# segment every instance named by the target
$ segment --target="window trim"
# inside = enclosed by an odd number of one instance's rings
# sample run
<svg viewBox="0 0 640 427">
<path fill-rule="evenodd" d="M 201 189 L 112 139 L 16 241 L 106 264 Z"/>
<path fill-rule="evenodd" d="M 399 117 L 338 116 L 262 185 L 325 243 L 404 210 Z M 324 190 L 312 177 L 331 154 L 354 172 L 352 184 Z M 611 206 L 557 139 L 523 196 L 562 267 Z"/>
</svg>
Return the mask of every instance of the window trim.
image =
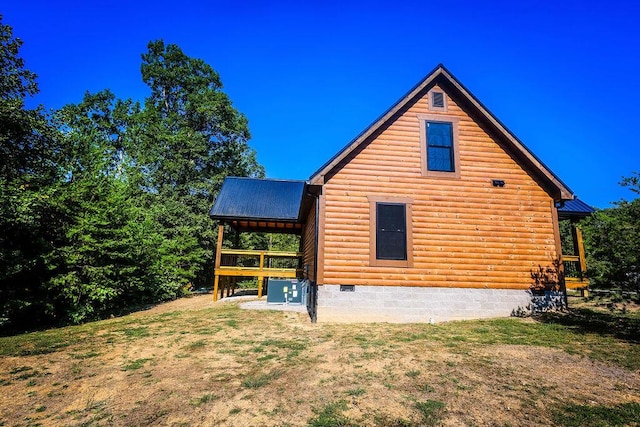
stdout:
<svg viewBox="0 0 640 427">
<path fill-rule="evenodd" d="M 370 230 L 369 265 L 379 267 L 403 267 L 408 268 L 413 267 L 413 243 L 412 236 L 413 232 L 412 213 L 413 198 L 378 196 L 367 196 L 370 207 Z M 401 204 L 405 204 L 406 250 L 406 260 L 387 260 L 377 259 L 376 253 L 377 241 L 377 203 Z"/>
<path fill-rule="evenodd" d="M 448 112 L 447 111 L 447 96 L 445 91 L 441 89 L 436 87 L 429 90 L 427 94 L 428 100 L 428 107 L 430 111 Z M 443 105 L 444 106 L 440 107 L 433 105 L 433 93 L 436 92 L 442 93 L 443 97 Z"/>
<path fill-rule="evenodd" d="M 420 131 L 421 168 L 422 176 L 435 178 L 460 179 L 460 170 L 459 133 L 459 117 L 436 114 L 438 115 L 431 114 L 425 115 L 420 113 L 418 116 Z M 431 122 L 451 123 L 452 127 L 452 141 L 453 147 L 452 151 L 454 158 L 454 171 L 432 171 L 428 170 L 427 128 L 426 123 Z"/>
</svg>

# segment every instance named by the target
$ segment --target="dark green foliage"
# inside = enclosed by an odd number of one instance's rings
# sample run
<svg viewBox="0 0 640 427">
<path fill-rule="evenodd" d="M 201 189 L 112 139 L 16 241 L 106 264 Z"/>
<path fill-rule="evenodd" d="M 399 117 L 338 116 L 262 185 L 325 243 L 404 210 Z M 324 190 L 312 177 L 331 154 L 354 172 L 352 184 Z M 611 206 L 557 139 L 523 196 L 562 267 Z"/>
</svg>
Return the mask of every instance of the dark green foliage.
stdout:
<svg viewBox="0 0 640 427">
<path fill-rule="evenodd" d="M 268 244 L 267 249 L 277 251 L 292 251 L 294 252 L 300 250 L 300 237 L 295 235 L 287 234 L 267 234 Z"/>
<path fill-rule="evenodd" d="M 24 61 L 19 55 L 19 50 L 22 44 L 21 40 L 13 36 L 12 28 L 2 23 L 2 15 L 0 15 L 0 159 L 0 176 L 10 181 L 26 173 L 32 177 L 51 174 L 51 147 L 47 140 L 49 136 L 48 127 L 42 109 L 26 109 L 24 105 L 26 98 L 39 93 L 35 74 L 24 68 Z"/>
<path fill-rule="evenodd" d="M 148 205 L 156 221 L 162 224 L 163 237 L 172 243 L 161 250 L 168 256 L 176 253 L 187 262 L 176 259 L 174 265 L 179 276 L 199 286 L 207 285 L 213 264 L 216 233 L 206 213 L 211 206 L 225 176 L 263 176 L 264 172 L 255 159 L 255 152 L 248 147 L 249 132 L 246 118 L 234 109 L 230 100 L 222 90 L 222 83 L 217 73 L 201 60 L 188 57 L 175 45 L 165 45 L 163 41 L 155 41 L 148 44 L 148 52 L 142 56 L 142 79 L 152 89 L 143 109 L 133 116 L 136 126 L 129 149 L 138 167 L 136 182 L 149 193 Z"/>
<path fill-rule="evenodd" d="M 616 203 L 615 207 L 598 211 L 584 221 L 583 226 L 586 250 L 588 257 L 589 276 L 596 287 L 615 288 L 625 291 L 633 291 L 640 292 L 640 197 L 630 201 L 623 200 Z M 630 177 L 623 179 L 622 186 L 628 186 L 636 194 L 640 193 L 640 175 L 636 172 Z"/>
<path fill-rule="evenodd" d="M 218 74 L 203 61 L 186 56 L 176 45 L 166 45 L 161 41 L 151 42 L 142 58 L 142 78 L 151 91 L 144 104 L 118 99 L 108 90 L 86 95 L 80 103 L 64 107 L 48 118 L 41 109 L 24 109 L 24 99 L 37 93 L 36 76 L 26 69 L 18 53 L 21 41 L 12 37 L 11 27 L 0 24 L 0 242 L 0 328 L 27 329 L 44 325 L 82 322 L 126 310 L 128 306 L 152 303 L 178 297 L 191 287 L 210 285 L 217 234 L 207 214 L 225 175 L 264 176 L 248 144 L 249 132 L 246 118 L 234 109 L 224 91 Z"/>
<path fill-rule="evenodd" d="M 569 405 L 554 411 L 554 421 L 557 425 L 582 427 L 597 426 L 621 426 L 638 425 L 640 418 L 640 403 L 626 403 L 611 407 L 603 406 L 577 405 Z"/>
<path fill-rule="evenodd" d="M 57 243 L 62 222 L 60 218 L 60 207 L 57 202 L 58 189 L 56 185 L 60 177 L 56 162 L 60 151 L 56 138 L 57 133 L 49 124 L 42 108 L 30 109 L 25 108 L 25 100 L 38 92 L 34 74 L 24 68 L 24 61 L 18 56 L 22 41 L 13 37 L 11 27 L 2 23 L 0 17 L 0 326 L 4 318 L 11 318 L 20 321 L 40 322 L 46 320 L 47 295 L 41 285 L 51 277 L 48 261 Z"/>
</svg>

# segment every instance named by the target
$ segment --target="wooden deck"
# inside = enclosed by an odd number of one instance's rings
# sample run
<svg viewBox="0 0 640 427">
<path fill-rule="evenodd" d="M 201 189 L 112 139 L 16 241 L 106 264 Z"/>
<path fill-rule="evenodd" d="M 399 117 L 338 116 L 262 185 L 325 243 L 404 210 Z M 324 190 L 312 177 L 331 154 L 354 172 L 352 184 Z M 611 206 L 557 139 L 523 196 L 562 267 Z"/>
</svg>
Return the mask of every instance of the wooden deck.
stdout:
<svg viewBox="0 0 640 427">
<path fill-rule="evenodd" d="M 258 281 L 258 298 L 262 297 L 264 279 L 269 277 L 278 278 L 294 278 L 302 276 L 301 260 L 303 255 L 301 252 L 290 252 L 258 250 L 220 249 L 219 254 L 216 258 L 216 264 L 214 274 L 214 301 L 218 300 L 218 295 L 219 289 L 224 294 L 225 286 L 220 289 L 220 276 L 236 278 L 241 277 L 247 278 L 252 277 L 257 277 Z"/>
</svg>

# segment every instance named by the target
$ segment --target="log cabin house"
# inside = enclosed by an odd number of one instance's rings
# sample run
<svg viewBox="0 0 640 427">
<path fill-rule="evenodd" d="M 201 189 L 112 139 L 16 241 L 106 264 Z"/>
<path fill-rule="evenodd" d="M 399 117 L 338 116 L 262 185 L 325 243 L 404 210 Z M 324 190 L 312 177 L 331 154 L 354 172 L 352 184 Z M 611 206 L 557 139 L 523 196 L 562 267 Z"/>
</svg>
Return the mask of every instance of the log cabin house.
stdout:
<svg viewBox="0 0 640 427">
<path fill-rule="evenodd" d="M 572 254 L 563 257 L 558 220 L 576 221 L 593 210 L 575 197 L 571 190 L 442 65 L 438 66 L 366 129 L 318 169 L 307 181 L 268 180 L 228 177 L 209 215 L 220 223 L 215 271 L 214 299 L 225 292 L 225 277 L 258 276 L 262 295 L 262 281 L 267 277 L 299 277 L 309 285 L 307 304 L 313 322 L 325 312 L 343 311 L 355 319 L 361 314 L 376 312 L 379 320 L 426 321 L 503 316 L 529 304 L 536 271 L 551 275 L 540 282 L 545 286 L 557 282 L 572 287 L 586 287 L 584 251 L 579 230 L 574 227 Z M 299 252 L 245 251 L 221 247 L 226 223 L 227 230 L 294 233 L 301 236 Z M 565 265 L 570 266 L 571 278 L 564 280 Z M 254 264 L 245 262 L 254 256 Z"/>
</svg>

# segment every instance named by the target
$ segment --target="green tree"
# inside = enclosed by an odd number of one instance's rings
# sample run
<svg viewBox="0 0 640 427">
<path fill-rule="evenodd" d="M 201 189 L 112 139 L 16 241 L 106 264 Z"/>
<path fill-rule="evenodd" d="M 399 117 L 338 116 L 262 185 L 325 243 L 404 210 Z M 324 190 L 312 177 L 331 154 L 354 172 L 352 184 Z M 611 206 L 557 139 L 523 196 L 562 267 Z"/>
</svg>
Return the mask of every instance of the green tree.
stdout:
<svg viewBox="0 0 640 427">
<path fill-rule="evenodd" d="M 64 106 L 49 119 L 40 108 L 29 110 L 24 107 L 24 99 L 37 93 L 35 75 L 25 69 L 17 53 L 21 42 L 13 38 L 10 27 L 3 25 L 0 29 L 0 60 L 2 79 L 0 83 L 0 152 L 7 160 L 0 165 L 0 241 L 2 248 L 0 265 L 0 327 L 5 318 L 26 328 L 39 324 L 78 322 L 100 317 L 134 304 L 151 303 L 180 296 L 191 283 L 200 286 L 210 281 L 216 235 L 207 213 L 225 175 L 263 176 L 263 171 L 247 143 L 249 134 L 246 118 L 235 110 L 224 92 L 218 74 L 203 61 L 188 57 L 175 45 L 166 45 L 161 41 L 150 43 L 148 52 L 143 55 L 142 75 L 151 92 L 144 104 L 118 99 L 108 90 L 86 95 L 80 103 Z"/>
<path fill-rule="evenodd" d="M 264 169 L 256 162 L 255 153 L 248 145 L 249 134 L 247 118 L 234 108 L 229 98 L 222 90 L 222 81 L 213 68 L 201 60 L 187 56 L 178 46 L 160 41 L 149 42 L 147 53 L 142 55 L 142 78 L 152 91 L 135 119 L 136 131 L 130 148 L 138 169 L 137 180 L 148 193 L 147 206 L 164 231 L 165 245 L 160 250 L 173 255 L 175 268 L 181 279 L 203 287 L 211 281 L 216 235 L 207 214 L 225 176 L 264 176 Z"/>
<path fill-rule="evenodd" d="M 127 174 L 132 164 L 124 149 L 131 117 L 140 108 L 130 101 L 117 100 L 111 92 L 106 90 L 95 94 L 86 93 L 82 103 L 67 105 L 56 113 L 55 122 L 61 130 L 61 145 L 65 154 L 60 163 L 64 178 L 58 185 L 60 190 L 59 203 L 65 218 L 62 238 L 52 255 L 50 264 L 55 266 L 55 275 L 44 284 L 50 299 L 49 313 L 52 317 L 66 321 L 78 322 L 99 317 L 129 305 L 156 300 L 153 290 L 157 288 L 157 278 L 151 274 L 155 253 L 158 234 L 156 224 L 150 224 L 145 211 L 135 202 L 141 192 L 131 184 Z M 151 246 L 147 242 L 155 239 Z"/>
<path fill-rule="evenodd" d="M 43 317 L 44 307 L 48 304 L 47 297 L 41 286 L 50 276 L 51 272 L 47 261 L 58 240 L 60 225 L 59 207 L 56 201 L 57 190 L 55 185 L 59 177 L 57 162 L 59 151 L 55 131 L 50 125 L 42 107 L 31 109 L 25 107 L 26 100 L 39 92 L 35 74 L 25 68 L 24 60 L 18 54 L 23 41 L 14 37 L 11 27 L 3 23 L 0 14 L 0 160 L 0 245 L 0 323 L 2 318 L 19 319 L 24 322 L 37 321 Z"/>
<path fill-rule="evenodd" d="M 585 244 L 588 256 L 589 273 L 594 285 L 601 287 L 611 287 L 626 290 L 634 290 L 640 292 L 640 197 L 630 201 L 622 200 L 616 203 L 615 207 L 597 211 L 591 217 L 586 219 L 583 226 L 585 238 Z M 640 175 L 636 172 L 629 177 L 623 179 L 621 185 L 629 187 L 635 194 L 640 194 Z"/>
</svg>

